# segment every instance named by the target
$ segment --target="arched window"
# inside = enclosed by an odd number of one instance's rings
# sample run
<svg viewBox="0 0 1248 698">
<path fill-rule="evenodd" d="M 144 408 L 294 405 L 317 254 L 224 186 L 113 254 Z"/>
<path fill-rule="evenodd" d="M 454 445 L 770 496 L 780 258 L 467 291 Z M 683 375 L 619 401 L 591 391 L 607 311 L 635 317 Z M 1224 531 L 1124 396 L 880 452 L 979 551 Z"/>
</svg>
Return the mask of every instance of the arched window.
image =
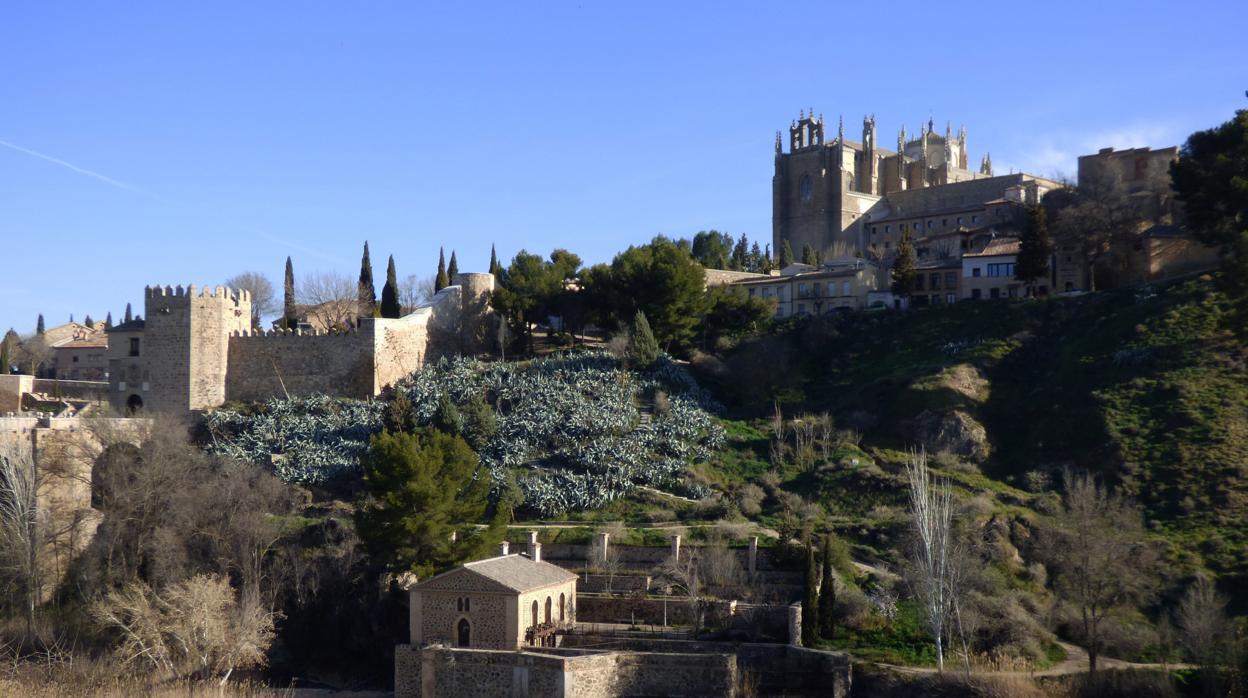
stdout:
<svg viewBox="0 0 1248 698">
<path fill-rule="evenodd" d="M 566 595 L 561 592 L 559 600 L 559 620 L 561 623 L 565 621 L 566 603 Z"/>
<path fill-rule="evenodd" d="M 552 620 L 552 599 L 549 595 L 545 602 L 545 609 L 544 617 L 545 623 L 550 624 Z"/>
<path fill-rule="evenodd" d="M 799 182 L 799 195 L 801 203 L 809 203 L 812 197 L 812 192 L 813 190 L 811 177 L 808 173 L 802 176 Z"/>
<path fill-rule="evenodd" d="M 464 607 L 463 598 L 457 598 L 457 612 L 464 612 Z"/>
<path fill-rule="evenodd" d="M 462 647 L 469 647 L 471 637 L 470 622 L 466 619 L 460 619 L 457 628 L 457 646 Z"/>
<path fill-rule="evenodd" d="M 539 605 L 536 600 L 532 602 L 531 609 L 531 624 L 534 629 L 539 625 Z"/>
<path fill-rule="evenodd" d="M 464 606 L 464 612 L 471 612 L 470 601 L 470 597 L 465 597 L 463 602 Z"/>
</svg>

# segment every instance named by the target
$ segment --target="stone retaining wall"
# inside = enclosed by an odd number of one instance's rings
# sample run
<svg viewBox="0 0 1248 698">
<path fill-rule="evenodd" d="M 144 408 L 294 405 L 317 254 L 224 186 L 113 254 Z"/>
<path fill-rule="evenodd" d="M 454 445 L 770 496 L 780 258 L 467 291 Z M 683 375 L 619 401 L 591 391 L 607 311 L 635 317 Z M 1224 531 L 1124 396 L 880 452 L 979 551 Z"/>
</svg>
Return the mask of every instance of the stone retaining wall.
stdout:
<svg viewBox="0 0 1248 698">
<path fill-rule="evenodd" d="M 422 649 L 408 645 L 399 645 L 395 654 L 395 698 L 474 698 L 478 696 L 529 698 L 597 698 L 667 696 L 691 698 L 735 696 L 737 682 L 736 658 L 729 654 L 678 654 L 625 651 L 585 654 L 564 651 L 542 652 L 459 649 L 434 646 Z"/>
</svg>

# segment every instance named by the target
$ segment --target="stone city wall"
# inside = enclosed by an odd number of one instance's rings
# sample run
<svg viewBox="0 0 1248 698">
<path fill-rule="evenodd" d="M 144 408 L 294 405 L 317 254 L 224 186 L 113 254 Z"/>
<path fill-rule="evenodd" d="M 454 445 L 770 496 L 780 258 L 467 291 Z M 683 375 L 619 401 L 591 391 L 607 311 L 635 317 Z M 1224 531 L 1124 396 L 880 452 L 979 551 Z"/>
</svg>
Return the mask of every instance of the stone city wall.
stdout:
<svg viewBox="0 0 1248 698">
<path fill-rule="evenodd" d="M 300 396 L 322 393 L 346 397 L 365 398 L 373 396 L 373 334 L 364 330 L 334 334 L 317 334 L 275 330 L 268 333 L 243 333 L 229 338 L 229 368 L 225 377 L 225 399 L 229 401 L 262 401 L 273 397 Z"/>
<path fill-rule="evenodd" d="M 396 647 L 395 698 L 450 698 L 486 696 L 537 698 L 604 698 L 638 696 L 667 696 L 693 698 L 736 695 L 736 658 L 729 654 L 657 654 L 645 652 L 615 652 L 587 654 L 553 651 L 538 652 L 460 649 L 433 647 L 420 649 L 407 644 Z"/>
</svg>

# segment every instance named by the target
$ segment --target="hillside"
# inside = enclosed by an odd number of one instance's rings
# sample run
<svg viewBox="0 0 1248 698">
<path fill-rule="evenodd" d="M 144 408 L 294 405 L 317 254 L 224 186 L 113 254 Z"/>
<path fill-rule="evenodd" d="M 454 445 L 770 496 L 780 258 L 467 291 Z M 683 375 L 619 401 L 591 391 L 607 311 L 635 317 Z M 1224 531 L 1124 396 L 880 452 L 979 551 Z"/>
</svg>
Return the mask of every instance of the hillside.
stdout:
<svg viewBox="0 0 1248 698">
<path fill-rule="evenodd" d="M 1054 490 L 1064 466 L 1089 469 L 1120 485 L 1143 505 L 1150 528 L 1172 542 L 1177 571 L 1203 565 L 1220 575 L 1220 586 L 1245 604 L 1248 573 L 1248 346 L 1223 328 L 1224 300 L 1207 278 L 1157 288 L 1116 291 L 1026 303 L 968 303 L 903 313 L 856 314 L 797 321 L 779 332 L 747 342 L 724 356 L 696 360 L 699 378 L 726 402 L 735 416 L 759 426 L 778 404 L 785 414 L 828 413 L 837 427 L 855 432 L 859 448 L 884 463 L 898 459 L 898 451 L 920 445 L 964 466 L 950 475 L 957 481 L 976 480 L 967 492 L 1006 493 L 1003 501 L 1028 505 L 1031 494 Z M 818 497 L 858 489 L 843 508 L 825 498 L 832 514 L 865 513 L 863 501 L 900 504 L 899 491 L 859 474 L 824 491 L 805 489 Z M 760 432 L 755 440 L 735 438 L 729 444 L 737 450 L 721 459 L 728 471 L 756 457 L 766 458 L 766 440 Z"/>
</svg>

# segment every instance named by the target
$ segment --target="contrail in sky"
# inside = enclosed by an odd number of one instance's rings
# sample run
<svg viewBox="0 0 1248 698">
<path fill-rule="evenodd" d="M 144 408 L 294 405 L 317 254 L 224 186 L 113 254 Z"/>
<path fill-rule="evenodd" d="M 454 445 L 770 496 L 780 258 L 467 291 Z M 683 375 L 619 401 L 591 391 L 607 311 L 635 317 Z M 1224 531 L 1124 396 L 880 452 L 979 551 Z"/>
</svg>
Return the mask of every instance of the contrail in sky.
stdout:
<svg viewBox="0 0 1248 698">
<path fill-rule="evenodd" d="M 8 148 L 61 166 L 78 173 L 104 182 L 113 186 L 137 193 L 149 196 L 153 195 L 126 183 L 116 180 L 99 173 L 80 167 L 65 161 L 0 139 L 0 145 Z"/>
</svg>

